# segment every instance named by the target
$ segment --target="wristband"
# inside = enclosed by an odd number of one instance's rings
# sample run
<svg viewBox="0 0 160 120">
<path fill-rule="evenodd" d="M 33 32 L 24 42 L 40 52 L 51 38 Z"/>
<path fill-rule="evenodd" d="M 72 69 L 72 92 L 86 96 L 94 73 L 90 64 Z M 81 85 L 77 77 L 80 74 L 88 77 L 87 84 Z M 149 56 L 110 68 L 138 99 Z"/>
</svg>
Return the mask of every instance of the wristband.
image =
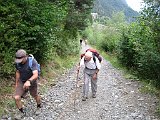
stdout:
<svg viewBox="0 0 160 120">
<path fill-rule="evenodd" d="M 33 81 L 29 79 L 30 80 L 26 80 L 31 82 L 30 83 Z"/>
</svg>

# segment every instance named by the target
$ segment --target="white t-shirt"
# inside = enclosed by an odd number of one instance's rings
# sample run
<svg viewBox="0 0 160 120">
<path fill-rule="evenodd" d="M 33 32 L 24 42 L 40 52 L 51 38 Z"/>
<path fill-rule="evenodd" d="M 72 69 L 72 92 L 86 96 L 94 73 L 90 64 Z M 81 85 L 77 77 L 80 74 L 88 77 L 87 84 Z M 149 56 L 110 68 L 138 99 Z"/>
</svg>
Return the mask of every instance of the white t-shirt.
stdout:
<svg viewBox="0 0 160 120">
<path fill-rule="evenodd" d="M 85 59 L 85 55 L 81 60 L 80 63 L 80 67 L 83 66 L 87 67 L 89 69 L 97 69 L 95 68 L 100 69 L 101 67 L 101 65 L 97 57 L 95 55 L 95 59 L 96 59 L 94 63 L 93 56 L 90 61 L 86 62 L 88 61 L 85 62 L 84 57 Z"/>
</svg>

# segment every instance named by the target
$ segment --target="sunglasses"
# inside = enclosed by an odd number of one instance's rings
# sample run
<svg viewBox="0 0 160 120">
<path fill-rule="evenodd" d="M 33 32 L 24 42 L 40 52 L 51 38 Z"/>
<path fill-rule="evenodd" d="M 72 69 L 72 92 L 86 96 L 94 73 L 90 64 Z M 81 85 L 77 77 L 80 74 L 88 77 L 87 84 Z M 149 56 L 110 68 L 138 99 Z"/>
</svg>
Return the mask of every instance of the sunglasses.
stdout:
<svg viewBox="0 0 160 120">
<path fill-rule="evenodd" d="M 16 59 L 22 59 L 24 56 L 20 57 L 16 57 Z"/>
</svg>

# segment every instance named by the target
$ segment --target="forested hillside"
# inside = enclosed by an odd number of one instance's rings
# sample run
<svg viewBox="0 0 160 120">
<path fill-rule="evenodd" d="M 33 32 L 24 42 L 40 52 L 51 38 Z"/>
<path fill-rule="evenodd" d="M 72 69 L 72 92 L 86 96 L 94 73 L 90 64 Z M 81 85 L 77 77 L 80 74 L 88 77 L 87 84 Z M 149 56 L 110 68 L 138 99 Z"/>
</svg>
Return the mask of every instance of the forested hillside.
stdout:
<svg viewBox="0 0 160 120">
<path fill-rule="evenodd" d="M 128 6 L 125 0 L 95 0 L 94 5 L 92 12 L 97 13 L 101 16 L 104 16 L 111 17 L 113 13 L 114 13 L 118 12 L 123 11 L 125 15 L 125 19 L 128 21 L 132 21 L 136 19 L 132 18 L 139 15 L 138 12 L 135 11 Z"/>
</svg>

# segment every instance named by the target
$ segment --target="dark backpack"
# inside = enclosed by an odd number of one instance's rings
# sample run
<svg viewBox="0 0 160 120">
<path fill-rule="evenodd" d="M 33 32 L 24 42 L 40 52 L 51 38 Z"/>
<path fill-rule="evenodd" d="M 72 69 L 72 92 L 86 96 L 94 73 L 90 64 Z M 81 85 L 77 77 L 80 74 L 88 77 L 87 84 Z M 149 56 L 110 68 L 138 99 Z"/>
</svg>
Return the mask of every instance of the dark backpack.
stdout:
<svg viewBox="0 0 160 120">
<path fill-rule="evenodd" d="M 95 63 L 96 59 L 95 56 L 97 57 L 100 63 L 102 62 L 102 58 L 98 52 L 97 51 L 97 50 L 89 48 L 89 49 L 86 50 L 86 52 L 89 51 L 93 53 L 93 59 Z M 85 56 L 85 53 L 84 53 L 82 55 L 81 53 L 81 58 L 82 60 L 83 56 Z"/>
</svg>

